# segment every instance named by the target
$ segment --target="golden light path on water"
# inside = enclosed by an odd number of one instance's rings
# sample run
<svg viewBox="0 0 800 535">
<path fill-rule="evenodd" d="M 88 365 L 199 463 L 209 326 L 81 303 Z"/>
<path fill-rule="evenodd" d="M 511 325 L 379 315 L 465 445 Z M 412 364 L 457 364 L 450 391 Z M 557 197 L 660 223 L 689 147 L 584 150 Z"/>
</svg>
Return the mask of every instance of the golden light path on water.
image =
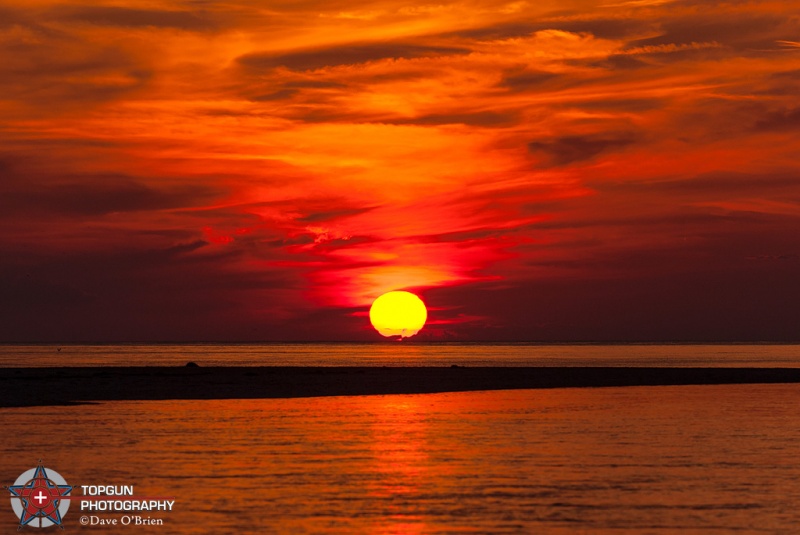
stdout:
<svg viewBox="0 0 800 535">
<path fill-rule="evenodd" d="M 166 524 L 142 529 L 146 533 L 431 533 L 457 531 L 492 533 L 617 533 L 621 530 L 662 534 L 685 532 L 791 533 L 800 522 L 800 422 L 796 409 L 800 401 L 799 385 L 730 385 L 536 390 L 419 395 L 257 400 L 120 402 L 78 406 L 0 409 L 0 419 L 6 438 L 0 448 L 0 475 L 10 482 L 40 457 L 71 484 L 133 484 L 138 492 L 176 497 L 174 512 L 157 514 Z M 70 510 L 65 525 L 77 527 L 79 512 Z M 95 528 L 92 533 L 117 533 L 119 528 Z M 1 521 L 14 529 L 11 511 Z"/>
</svg>

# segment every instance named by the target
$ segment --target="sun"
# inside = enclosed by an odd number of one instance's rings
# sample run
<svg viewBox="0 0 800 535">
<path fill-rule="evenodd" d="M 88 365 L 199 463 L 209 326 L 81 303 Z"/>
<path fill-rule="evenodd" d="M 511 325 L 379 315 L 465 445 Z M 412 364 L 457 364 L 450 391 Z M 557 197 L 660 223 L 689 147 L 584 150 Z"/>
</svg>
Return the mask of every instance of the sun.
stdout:
<svg viewBox="0 0 800 535">
<path fill-rule="evenodd" d="M 425 305 L 419 297 L 412 293 L 404 291 L 391 291 L 380 296 L 373 302 L 369 313 L 371 324 L 380 334 L 386 337 L 399 336 L 403 338 L 416 335 L 423 327 L 427 319 L 427 310 Z"/>
</svg>

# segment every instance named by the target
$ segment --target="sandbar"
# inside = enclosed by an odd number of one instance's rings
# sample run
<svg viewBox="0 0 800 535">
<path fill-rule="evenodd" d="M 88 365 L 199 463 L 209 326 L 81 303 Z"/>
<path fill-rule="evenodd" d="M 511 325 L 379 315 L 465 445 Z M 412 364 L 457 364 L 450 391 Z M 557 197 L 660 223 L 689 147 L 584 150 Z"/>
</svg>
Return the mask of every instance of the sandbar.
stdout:
<svg viewBox="0 0 800 535">
<path fill-rule="evenodd" d="M 16 407 L 69 404 L 123 400 L 171 400 L 252 399 L 432 393 L 514 389 L 734 384 L 757 383 L 800 383 L 800 368 L 770 368 L 580 367 L 216 367 L 182 367 L 86 367 L 0 368 L 0 407 Z"/>
</svg>

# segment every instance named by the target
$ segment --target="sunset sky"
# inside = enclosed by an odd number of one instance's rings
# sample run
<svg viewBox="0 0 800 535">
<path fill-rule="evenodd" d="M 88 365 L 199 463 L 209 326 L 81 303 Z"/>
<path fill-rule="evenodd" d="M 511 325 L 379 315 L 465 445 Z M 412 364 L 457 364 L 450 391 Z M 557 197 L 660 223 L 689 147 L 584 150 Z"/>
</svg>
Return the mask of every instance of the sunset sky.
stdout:
<svg viewBox="0 0 800 535">
<path fill-rule="evenodd" d="M 381 340 L 366 317 L 372 299 L 397 288 L 418 293 L 429 307 L 429 322 L 417 340 L 800 340 L 800 3 L 796 1 L 466 1 L 437 3 L 321 1 L 176 0 L 63 2 L 0 1 L 0 341 Z"/>
</svg>

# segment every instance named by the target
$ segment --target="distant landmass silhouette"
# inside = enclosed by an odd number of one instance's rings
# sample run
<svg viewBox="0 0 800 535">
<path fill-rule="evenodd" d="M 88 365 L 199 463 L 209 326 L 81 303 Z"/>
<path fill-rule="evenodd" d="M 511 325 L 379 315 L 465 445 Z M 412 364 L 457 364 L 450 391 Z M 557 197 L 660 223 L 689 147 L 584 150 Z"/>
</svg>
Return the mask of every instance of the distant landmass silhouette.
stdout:
<svg viewBox="0 0 800 535">
<path fill-rule="evenodd" d="M 0 369 L 0 407 L 68 404 L 118 400 L 223 399 L 283 398 L 352 395 L 406 394 L 490 390 L 583 387 L 601 387 L 767 383 L 800 383 L 800 368 L 686 368 L 664 367 L 385 367 L 204 367 L 190 364 L 178 367 L 98 367 L 8 368 Z"/>
</svg>

